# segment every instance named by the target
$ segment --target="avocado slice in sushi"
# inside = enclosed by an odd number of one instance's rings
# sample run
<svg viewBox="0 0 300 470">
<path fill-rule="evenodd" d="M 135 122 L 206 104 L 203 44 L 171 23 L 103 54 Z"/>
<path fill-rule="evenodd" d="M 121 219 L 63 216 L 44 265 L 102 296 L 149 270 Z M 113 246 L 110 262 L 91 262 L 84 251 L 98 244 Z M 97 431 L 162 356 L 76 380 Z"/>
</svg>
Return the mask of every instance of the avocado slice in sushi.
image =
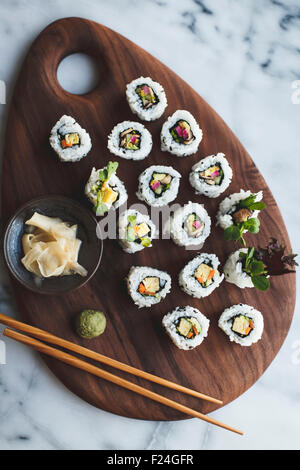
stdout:
<svg viewBox="0 0 300 470">
<path fill-rule="evenodd" d="M 156 181 L 160 181 L 164 180 L 167 175 L 164 173 L 153 173 L 152 178 L 154 178 L 152 179 Z"/>
</svg>

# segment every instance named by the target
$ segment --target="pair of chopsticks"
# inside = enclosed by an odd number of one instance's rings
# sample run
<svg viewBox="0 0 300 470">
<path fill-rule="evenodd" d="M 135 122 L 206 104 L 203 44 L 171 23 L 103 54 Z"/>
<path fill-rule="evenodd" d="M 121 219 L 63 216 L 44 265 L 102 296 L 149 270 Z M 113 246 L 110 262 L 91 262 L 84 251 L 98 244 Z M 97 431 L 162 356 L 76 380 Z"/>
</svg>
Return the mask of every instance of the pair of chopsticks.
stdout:
<svg viewBox="0 0 300 470">
<path fill-rule="evenodd" d="M 72 355 L 43 343 L 29 336 L 20 333 L 9 328 L 5 328 L 3 335 L 29 346 L 42 353 L 55 358 L 69 365 L 82 370 L 153 400 L 182 412 L 183 413 L 195 417 L 233 432 L 242 435 L 242 432 L 234 428 L 198 412 L 197 411 L 161 395 L 142 387 L 93 365 Z M 71 342 L 55 336 L 45 331 L 23 323 L 5 315 L 0 313 L 0 323 L 23 332 L 48 343 L 59 346 L 63 348 L 99 362 L 167 387 L 216 404 L 222 404 L 222 401 L 154 375 L 133 367 L 86 348 Z"/>
</svg>

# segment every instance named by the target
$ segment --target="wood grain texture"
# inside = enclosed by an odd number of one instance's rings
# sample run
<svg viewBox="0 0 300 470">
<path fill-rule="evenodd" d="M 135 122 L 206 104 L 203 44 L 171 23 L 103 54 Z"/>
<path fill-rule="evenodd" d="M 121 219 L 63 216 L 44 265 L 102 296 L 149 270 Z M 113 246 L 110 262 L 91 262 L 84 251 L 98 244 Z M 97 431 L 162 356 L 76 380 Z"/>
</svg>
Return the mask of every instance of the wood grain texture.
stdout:
<svg viewBox="0 0 300 470">
<path fill-rule="evenodd" d="M 23 65 L 12 100 L 7 128 L 3 167 L 2 210 L 4 222 L 26 201 L 43 194 L 60 194 L 84 201 L 83 187 L 93 166 L 102 167 L 112 158 L 107 149 L 107 136 L 115 124 L 126 119 L 136 120 L 125 100 L 125 84 L 140 75 L 149 76 L 161 83 L 166 90 L 169 106 L 161 119 L 146 125 L 152 134 L 154 142 L 153 150 L 146 160 L 139 162 L 130 162 L 117 158 L 120 164 L 118 173 L 126 185 L 129 195 L 129 204 L 136 203 L 137 177 L 143 169 L 152 164 L 172 165 L 183 175 L 179 196 L 176 201 L 182 204 L 191 200 L 205 204 L 214 224 L 218 204 L 223 197 L 213 200 L 195 195 L 188 182 L 189 169 L 199 158 L 218 152 L 225 153 L 233 169 L 233 181 L 224 196 L 242 189 L 263 190 L 267 209 L 260 214 L 261 228 L 259 235 L 246 234 L 248 243 L 265 245 L 270 236 L 275 236 L 290 248 L 288 236 L 279 210 L 271 193 L 248 153 L 223 121 L 206 102 L 173 72 L 139 47 L 111 30 L 90 21 L 77 18 L 68 18 L 57 21 L 46 28 L 33 44 Z M 105 240 L 101 265 L 95 277 L 82 289 L 60 297 L 36 295 L 14 282 L 13 287 L 22 319 L 33 325 L 121 361 L 223 400 L 225 404 L 239 396 L 257 380 L 275 357 L 287 334 L 293 314 L 295 299 L 295 275 L 273 278 L 271 288 L 265 293 L 250 289 L 240 290 L 235 286 L 225 282 L 208 297 L 202 300 L 193 299 L 179 290 L 176 277 L 182 268 L 196 253 L 176 246 L 169 240 L 157 240 L 152 248 L 133 255 L 123 253 L 115 240 Z M 136 418 L 155 420 L 172 420 L 186 418 L 180 413 L 51 359 L 45 358 L 46 363 L 59 379 L 73 392 L 95 406 L 120 415 Z M 209 336 L 198 349 L 186 352 L 179 350 L 172 344 L 161 326 L 162 316 L 176 306 L 189 304 L 198 308 L 211 320 Z M 160 151 L 160 131 L 163 121 L 177 109 L 187 109 L 193 114 L 203 130 L 204 137 L 197 155 L 181 159 Z M 167 270 L 172 276 L 172 290 L 165 300 L 151 309 L 137 309 L 128 295 L 123 280 L 132 265 L 147 265 Z M 217 326 L 217 321 L 224 308 L 240 302 L 252 305 L 264 314 L 265 326 L 262 340 L 248 349 L 230 343 L 227 337 Z M 60 163 L 48 144 L 49 130 L 63 114 L 73 115 L 91 135 L 93 147 L 89 155 L 80 162 L 71 164 Z M 62 59 L 73 52 L 85 52 L 96 58 L 99 64 L 101 79 L 96 89 L 86 95 L 74 96 L 63 90 L 57 82 L 56 71 Z M 73 331 L 71 326 L 74 315 L 86 307 L 100 309 L 107 313 L 108 325 L 105 334 L 92 342 L 80 340 Z M 205 413 L 215 410 L 216 405 L 185 396 L 175 391 L 166 391 L 160 387 L 137 378 L 129 378 L 137 383 Z M 215 252 L 223 263 L 229 254 L 238 247 L 232 242 L 224 242 L 222 230 L 214 228 L 203 249 L 208 252 Z"/>
</svg>

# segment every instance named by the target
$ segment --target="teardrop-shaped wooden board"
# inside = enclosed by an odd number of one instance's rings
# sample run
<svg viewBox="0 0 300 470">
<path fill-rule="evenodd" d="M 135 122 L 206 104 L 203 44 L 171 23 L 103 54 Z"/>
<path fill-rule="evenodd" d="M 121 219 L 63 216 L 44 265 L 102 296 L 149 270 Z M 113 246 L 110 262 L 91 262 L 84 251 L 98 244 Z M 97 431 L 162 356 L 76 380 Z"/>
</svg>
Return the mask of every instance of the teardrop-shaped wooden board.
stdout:
<svg viewBox="0 0 300 470">
<path fill-rule="evenodd" d="M 191 200 L 204 204 L 212 219 L 212 232 L 202 250 L 217 253 L 222 263 L 237 246 L 224 240 L 222 230 L 215 228 L 215 216 L 219 202 L 227 195 L 242 189 L 263 190 L 267 209 L 260 214 L 261 228 L 259 235 L 246 234 L 247 242 L 264 246 L 272 235 L 290 247 L 288 236 L 282 217 L 271 193 L 248 153 L 224 122 L 204 100 L 172 71 L 139 47 L 106 27 L 81 18 L 67 18 L 54 22 L 41 33 L 32 46 L 24 62 L 12 99 L 7 127 L 3 167 L 2 210 L 4 223 L 25 202 L 40 195 L 59 194 L 80 200 L 90 208 L 83 195 L 83 188 L 92 167 L 102 168 L 110 158 L 119 161 L 119 175 L 127 187 L 130 205 L 136 202 L 137 176 L 150 164 L 172 165 L 183 175 L 177 202 L 182 204 Z M 236 398 L 256 382 L 277 354 L 289 330 L 295 304 L 295 275 L 272 278 L 271 287 L 266 293 L 251 289 L 242 290 L 225 282 L 208 297 L 201 300 L 193 299 L 179 289 L 177 279 L 179 271 L 196 253 L 177 246 L 171 240 L 156 240 L 153 247 L 133 255 L 125 254 L 114 240 L 105 240 L 103 257 L 99 270 L 89 283 L 77 291 L 61 296 L 44 296 L 33 293 L 12 280 L 13 289 L 22 319 L 26 322 L 121 361 L 223 400 L 225 405 Z M 107 137 L 114 125 L 125 120 L 137 120 L 130 110 L 125 97 L 125 85 L 141 75 L 150 76 L 162 84 L 166 92 L 169 105 L 161 119 L 145 125 L 153 135 L 154 146 L 149 158 L 139 162 L 128 161 L 111 156 L 107 148 Z M 73 392 L 96 407 L 124 416 L 152 420 L 171 420 L 187 418 L 180 413 L 54 360 L 45 357 L 46 363 L 58 378 Z M 209 335 L 200 347 L 191 351 L 178 350 L 171 342 L 161 325 L 162 316 L 177 306 L 189 305 L 197 307 L 211 320 Z M 204 137 L 197 154 L 182 159 L 160 151 L 160 129 L 166 117 L 178 109 L 187 109 L 193 114 L 203 130 Z M 150 309 L 138 309 L 127 294 L 124 279 L 132 265 L 146 265 L 164 269 L 172 275 L 172 291 L 164 301 Z M 221 198 L 213 199 L 196 196 L 188 182 L 189 169 L 199 158 L 224 151 L 233 169 L 233 182 Z M 252 305 L 264 314 L 265 324 L 262 340 L 248 349 L 231 343 L 217 325 L 217 321 L 224 308 L 240 302 Z M 49 133 L 54 123 L 64 114 L 72 115 L 90 134 L 94 145 L 88 156 L 78 163 L 60 163 L 48 144 Z M 63 58 L 75 52 L 84 52 L 94 57 L 98 62 L 101 76 L 99 86 L 89 94 L 79 96 L 71 95 L 60 87 L 56 77 L 57 67 Z M 106 312 L 108 321 L 107 330 L 100 338 L 88 342 L 77 337 L 72 328 L 72 318 L 83 308 L 96 308 Z M 131 377 L 133 381 L 206 413 L 211 412 L 216 406 Z"/>
</svg>

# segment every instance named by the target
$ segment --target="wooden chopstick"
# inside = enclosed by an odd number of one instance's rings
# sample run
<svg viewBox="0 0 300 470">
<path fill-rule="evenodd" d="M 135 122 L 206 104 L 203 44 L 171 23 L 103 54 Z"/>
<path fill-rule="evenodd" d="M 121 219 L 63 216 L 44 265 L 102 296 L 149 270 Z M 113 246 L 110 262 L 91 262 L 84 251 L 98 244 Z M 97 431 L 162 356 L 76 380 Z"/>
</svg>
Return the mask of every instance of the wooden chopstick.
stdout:
<svg viewBox="0 0 300 470">
<path fill-rule="evenodd" d="M 27 345 L 44 354 L 48 355 L 74 367 L 90 373 L 103 379 L 109 381 L 127 389 L 182 412 L 186 414 L 200 419 L 220 427 L 238 434 L 243 435 L 243 432 L 207 416 L 181 404 L 165 397 L 126 380 L 92 365 L 58 349 L 53 348 L 30 337 L 5 327 L 3 334 L 8 337 Z"/>
<path fill-rule="evenodd" d="M 218 404 L 222 404 L 223 402 L 217 399 L 180 385 L 152 374 L 146 372 L 118 361 L 96 352 L 83 347 L 76 344 L 53 335 L 45 331 L 23 323 L 5 315 L 0 313 L 0 322 L 8 326 L 29 334 L 41 340 L 64 348 L 89 358 L 108 365 L 118 369 L 159 384 L 166 387 L 173 389 L 210 402 Z"/>
</svg>

